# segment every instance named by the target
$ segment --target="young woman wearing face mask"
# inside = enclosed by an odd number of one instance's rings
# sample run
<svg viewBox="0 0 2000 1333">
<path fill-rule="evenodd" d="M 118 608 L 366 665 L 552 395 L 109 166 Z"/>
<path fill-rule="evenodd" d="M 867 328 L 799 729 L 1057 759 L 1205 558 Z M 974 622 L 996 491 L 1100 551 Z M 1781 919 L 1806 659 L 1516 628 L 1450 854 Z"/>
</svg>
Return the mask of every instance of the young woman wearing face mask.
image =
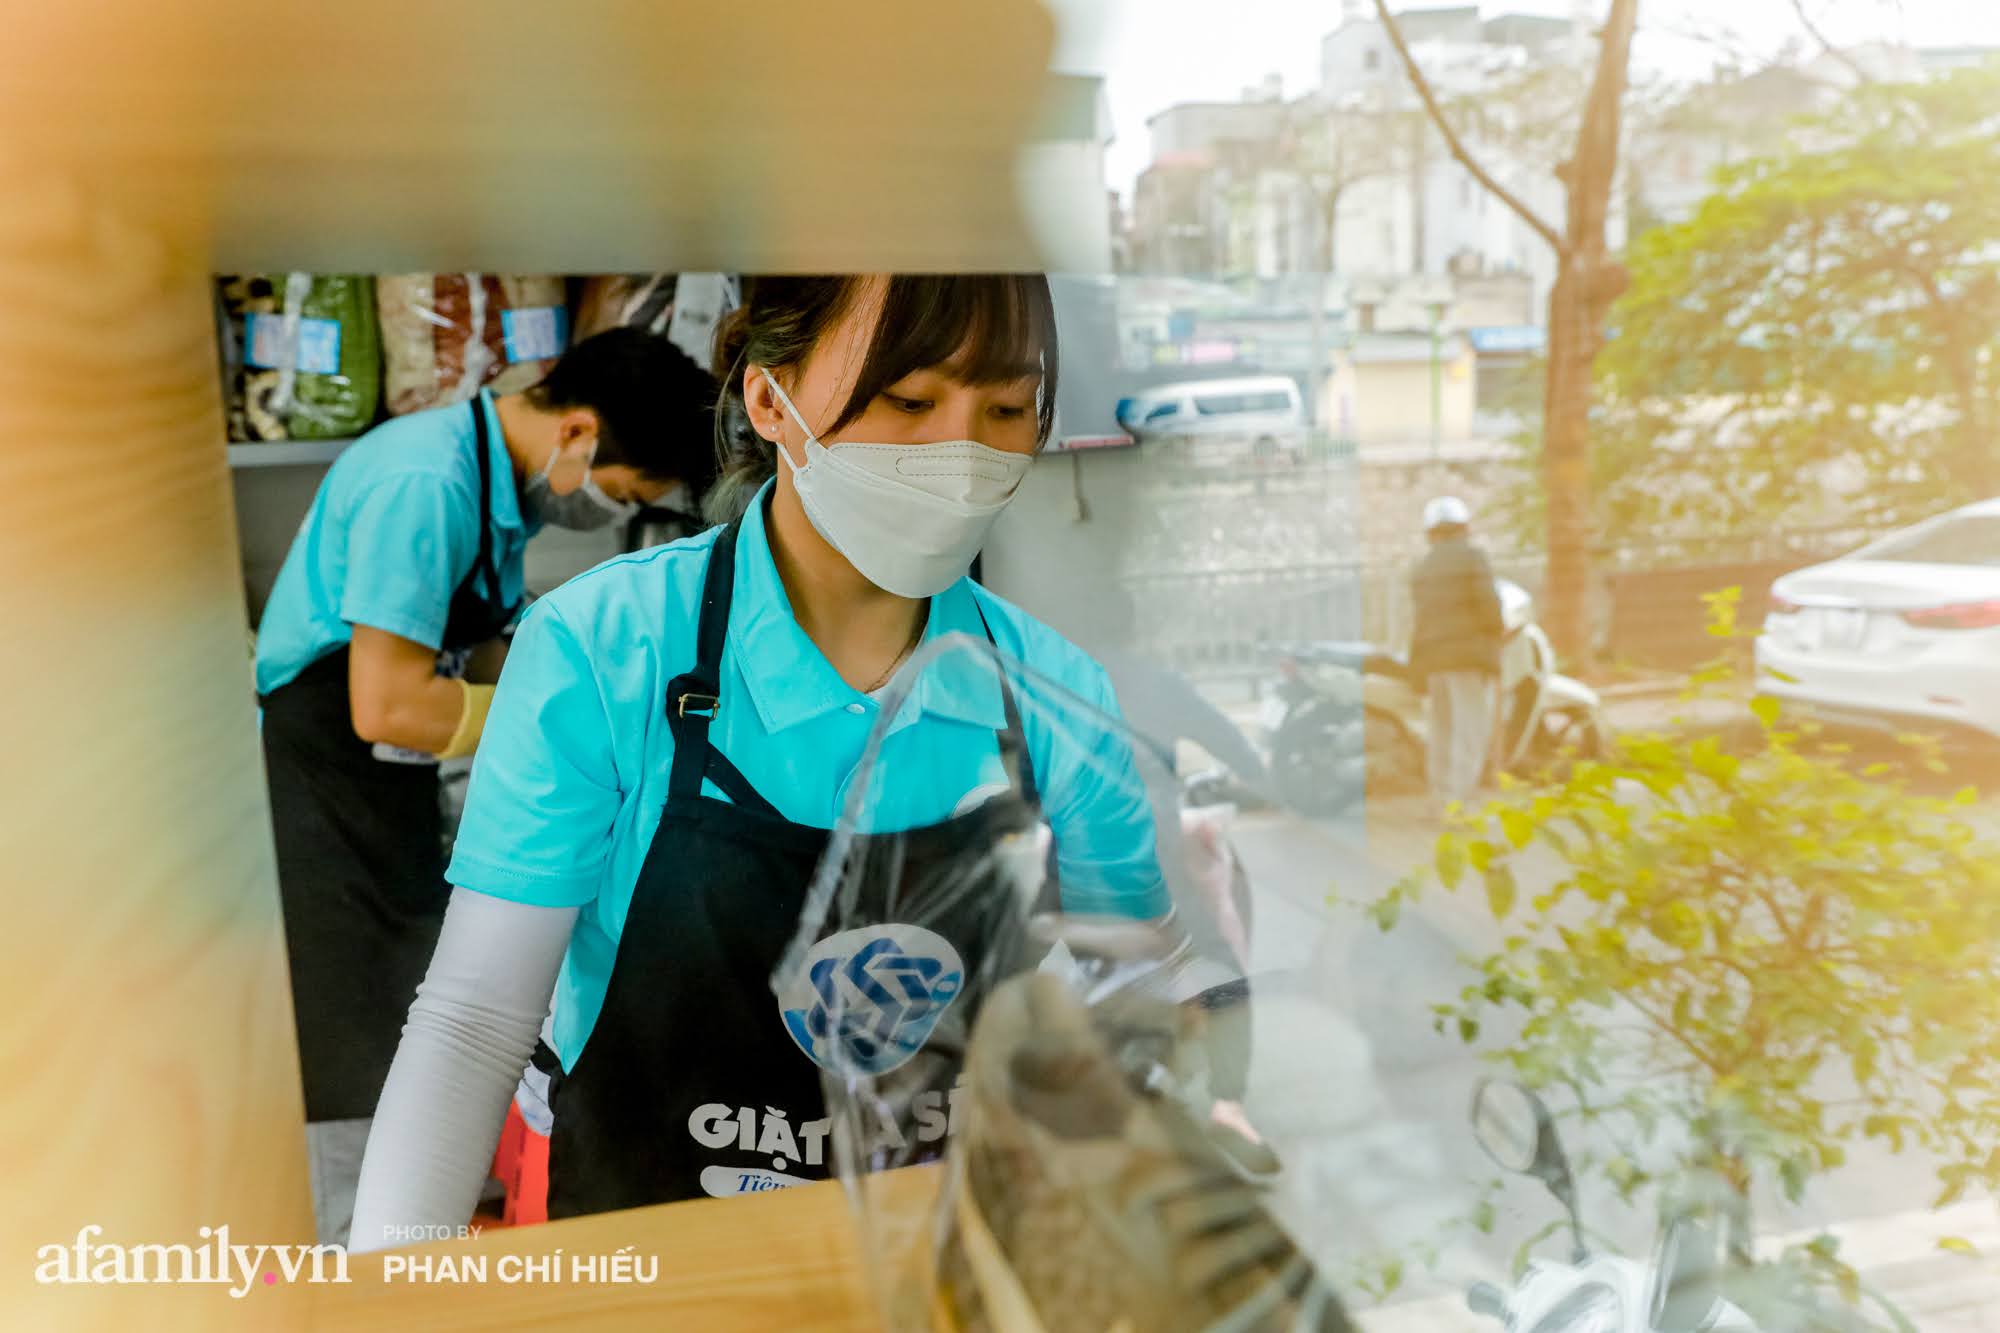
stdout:
<svg viewBox="0 0 2000 1333">
<path fill-rule="evenodd" d="M 533 389 L 413 414 L 379 425 L 342 454 L 324 478 L 276 580 L 258 628 L 256 676 L 308 1118 L 316 1124 L 354 1121 L 373 1112 L 410 998 L 429 960 L 445 903 L 436 759 L 473 751 L 493 688 L 465 679 L 468 658 L 495 639 L 520 609 L 526 541 L 545 523 L 589 529 L 616 521 L 684 475 L 691 450 L 671 432 L 655 386 L 681 354 L 663 338 L 621 329 L 580 343 Z"/>
<path fill-rule="evenodd" d="M 362 1249 L 393 1242 L 402 1226 L 462 1223 L 473 1208 L 517 1080 L 554 1001 L 548 1043 L 555 1070 L 549 1215 L 762 1191 L 826 1176 L 832 1161 L 817 1065 L 829 1040 L 781 1009 L 771 979 L 879 713 L 878 692 L 926 641 L 954 632 L 984 641 L 1109 713 L 1116 706 L 1103 672 L 1077 649 L 966 577 L 969 564 L 1050 432 L 1058 357 L 1049 287 L 1040 276 L 754 278 L 718 336 L 718 367 L 753 431 L 709 501 L 733 520 L 698 537 L 611 561 L 536 603 L 516 637 L 473 774 L 449 876 L 455 888 L 438 951 L 413 1009 L 368 1144 L 351 1243 Z M 989 672 L 923 673 L 882 745 L 869 820 L 907 840 L 913 859 L 942 855 L 1039 816 L 1052 832 L 1065 911 L 1155 919 L 1168 911 L 1143 790 L 1110 777 Z M 989 941 L 979 921 L 936 919 L 932 937 L 901 946 L 974 977 Z M 984 910 L 1020 888 L 1020 876 L 964 896 Z M 838 967 L 869 957 L 866 941 L 832 938 Z"/>
</svg>

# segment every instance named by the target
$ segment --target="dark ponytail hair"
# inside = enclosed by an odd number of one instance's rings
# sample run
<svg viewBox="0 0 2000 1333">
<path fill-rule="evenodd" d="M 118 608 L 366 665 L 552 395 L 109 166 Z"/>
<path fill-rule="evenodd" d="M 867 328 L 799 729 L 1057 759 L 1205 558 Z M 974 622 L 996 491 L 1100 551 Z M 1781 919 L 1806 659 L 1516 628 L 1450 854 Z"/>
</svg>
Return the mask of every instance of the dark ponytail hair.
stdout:
<svg viewBox="0 0 2000 1333">
<path fill-rule="evenodd" d="M 862 369 L 838 418 L 824 429 L 834 432 L 859 417 L 883 390 L 914 371 L 952 362 L 954 375 L 968 383 L 1000 383 L 1038 372 L 1042 378 L 1038 416 L 1038 443 L 1045 443 L 1053 429 L 1059 358 L 1053 304 L 1047 279 L 1041 275 L 923 275 L 890 277 Z M 746 277 L 740 305 L 721 320 L 716 333 L 714 369 L 723 390 L 716 414 L 717 482 L 703 503 L 705 518 L 718 523 L 736 519 L 776 468 L 775 446 L 751 428 L 743 401 L 743 375 L 750 364 L 776 368 L 802 366 L 827 331 L 844 316 L 868 279 L 866 275 Z"/>
</svg>

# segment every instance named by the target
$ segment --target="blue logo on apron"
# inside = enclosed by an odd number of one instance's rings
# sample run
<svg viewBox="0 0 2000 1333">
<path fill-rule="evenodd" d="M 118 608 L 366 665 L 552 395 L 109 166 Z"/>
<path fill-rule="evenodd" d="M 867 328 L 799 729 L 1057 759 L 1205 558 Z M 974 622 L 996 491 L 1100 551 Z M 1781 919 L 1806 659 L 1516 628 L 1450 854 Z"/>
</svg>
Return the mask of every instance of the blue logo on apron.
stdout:
<svg viewBox="0 0 2000 1333">
<path fill-rule="evenodd" d="M 964 985 L 964 966 L 949 941 L 921 927 L 898 923 L 841 932 L 817 943 L 807 956 L 801 973 L 788 983 L 779 997 L 784 1026 L 807 1056 L 824 1068 L 847 1074 L 879 1075 L 895 1069 L 915 1055 Z"/>
</svg>

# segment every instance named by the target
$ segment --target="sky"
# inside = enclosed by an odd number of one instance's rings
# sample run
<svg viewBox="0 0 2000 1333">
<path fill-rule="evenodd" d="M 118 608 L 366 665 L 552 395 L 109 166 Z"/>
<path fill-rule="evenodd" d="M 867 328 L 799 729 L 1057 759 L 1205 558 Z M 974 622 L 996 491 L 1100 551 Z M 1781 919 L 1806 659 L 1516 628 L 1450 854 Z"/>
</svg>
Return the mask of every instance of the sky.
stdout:
<svg viewBox="0 0 2000 1333">
<path fill-rule="evenodd" d="M 1281 75 L 1285 96 L 1296 96 L 1316 84 L 1320 38 L 1340 22 L 1341 0 L 1045 0 L 1060 25 L 1055 65 L 1064 71 L 1104 75 L 1115 137 L 1108 154 L 1110 184 L 1129 199 L 1131 183 L 1150 158 L 1146 117 L 1178 101 L 1235 99 L 1270 72 Z M 1758 62 L 1778 56 L 1789 41 L 1810 48 L 1790 0 L 1641 0 L 1641 36 L 1634 59 L 1676 77 L 1699 78 L 1725 50 Z M 1842 44 L 1889 39 L 1918 46 L 2000 44 L 2000 4 L 1992 0 L 1804 0 L 1807 11 L 1830 40 Z M 1576 0 L 1479 0 L 1485 15 L 1518 12 L 1568 16 Z M 1391 0 L 1392 11 L 1439 6 L 1451 0 Z M 1601 16 L 1606 0 L 1585 0 Z"/>
</svg>

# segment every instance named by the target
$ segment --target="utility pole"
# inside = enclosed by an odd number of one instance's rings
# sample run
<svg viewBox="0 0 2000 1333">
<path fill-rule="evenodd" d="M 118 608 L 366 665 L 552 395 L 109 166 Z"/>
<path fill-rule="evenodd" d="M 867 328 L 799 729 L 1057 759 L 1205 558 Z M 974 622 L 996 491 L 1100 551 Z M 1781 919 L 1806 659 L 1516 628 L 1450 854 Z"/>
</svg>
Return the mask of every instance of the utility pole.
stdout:
<svg viewBox="0 0 2000 1333">
<path fill-rule="evenodd" d="M 1430 440 L 1432 461 L 1437 461 L 1441 453 L 1442 381 L 1441 346 L 1441 327 L 1445 303 L 1434 298 L 1427 303 L 1431 318 L 1430 323 L 1431 344 L 1430 351 L 1431 390 L 1430 411 Z"/>
</svg>

